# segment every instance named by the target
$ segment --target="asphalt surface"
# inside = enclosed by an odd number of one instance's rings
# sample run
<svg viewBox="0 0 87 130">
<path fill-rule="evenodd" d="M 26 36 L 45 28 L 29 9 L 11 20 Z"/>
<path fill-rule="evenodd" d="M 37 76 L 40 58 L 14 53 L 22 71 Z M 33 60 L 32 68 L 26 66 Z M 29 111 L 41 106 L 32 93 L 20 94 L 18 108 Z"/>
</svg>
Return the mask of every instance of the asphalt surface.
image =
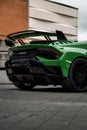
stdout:
<svg viewBox="0 0 87 130">
<path fill-rule="evenodd" d="M 73 93 L 62 91 L 64 90 L 60 87 L 48 86 L 41 87 L 43 86 L 38 86 L 33 89 L 34 90 L 29 91 L 25 91 L 17 89 L 15 86 L 11 85 L 0 85 L 0 130 L 87 130 L 87 92 L 81 93 Z"/>
</svg>

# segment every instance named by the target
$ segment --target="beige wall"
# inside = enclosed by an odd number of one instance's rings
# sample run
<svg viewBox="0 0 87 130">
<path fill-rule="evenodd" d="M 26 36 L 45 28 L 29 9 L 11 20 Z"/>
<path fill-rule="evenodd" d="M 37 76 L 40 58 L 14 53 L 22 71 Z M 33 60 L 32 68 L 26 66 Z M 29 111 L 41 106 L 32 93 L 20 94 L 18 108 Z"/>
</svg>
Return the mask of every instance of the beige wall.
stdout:
<svg viewBox="0 0 87 130">
<path fill-rule="evenodd" d="M 28 15 L 29 19 L 29 29 L 36 29 L 40 30 L 51 31 L 51 32 L 56 30 L 60 30 L 64 32 L 68 38 L 75 39 L 77 39 L 78 31 L 78 9 L 73 7 L 67 6 L 57 3 L 50 2 L 46 0 L 29 0 L 29 17 Z"/>
</svg>

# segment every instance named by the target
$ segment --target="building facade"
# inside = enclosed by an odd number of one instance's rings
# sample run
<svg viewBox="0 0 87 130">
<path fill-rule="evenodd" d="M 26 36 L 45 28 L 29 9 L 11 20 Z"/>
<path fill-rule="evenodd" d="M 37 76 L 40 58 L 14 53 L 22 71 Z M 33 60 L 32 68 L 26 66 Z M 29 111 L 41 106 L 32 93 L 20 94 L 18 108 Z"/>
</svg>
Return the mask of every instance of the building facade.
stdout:
<svg viewBox="0 0 87 130">
<path fill-rule="evenodd" d="M 28 28 L 31 29 L 43 30 L 53 32 L 55 32 L 55 30 L 59 30 L 64 32 L 67 37 L 68 38 L 73 39 L 77 39 L 78 37 L 78 9 L 70 6 L 54 2 L 47 0 L 29 0 L 28 5 Z"/>
<path fill-rule="evenodd" d="M 68 38 L 77 39 L 78 33 L 78 9 L 74 7 L 58 3 L 50 1 L 51 0 L 2 0 L 4 1 L 0 1 L 0 35 L 6 35 L 13 32 L 29 29 L 34 29 L 48 31 L 54 32 L 55 30 L 59 30 L 63 31 Z"/>
</svg>

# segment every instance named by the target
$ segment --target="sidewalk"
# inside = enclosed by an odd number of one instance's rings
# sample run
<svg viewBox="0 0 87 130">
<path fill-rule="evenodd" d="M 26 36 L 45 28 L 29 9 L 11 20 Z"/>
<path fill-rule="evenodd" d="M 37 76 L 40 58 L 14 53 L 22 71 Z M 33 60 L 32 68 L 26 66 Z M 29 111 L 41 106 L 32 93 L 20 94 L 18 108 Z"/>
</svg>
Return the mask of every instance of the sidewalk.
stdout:
<svg viewBox="0 0 87 130">
<path fill-rule="evenodd" d="M 23 91 L 16 88 L 12 85 L 0 85 L 0 130 L 87 130 L 87 93 L 73 93 L 65 92 L 61 89 L 63 88 L 54 88 L 50 86 L 48 87 L 49 86 L 42 87 L 44 86 L 38 86 L 32 90 L 30 91 Z"/>
</svg>

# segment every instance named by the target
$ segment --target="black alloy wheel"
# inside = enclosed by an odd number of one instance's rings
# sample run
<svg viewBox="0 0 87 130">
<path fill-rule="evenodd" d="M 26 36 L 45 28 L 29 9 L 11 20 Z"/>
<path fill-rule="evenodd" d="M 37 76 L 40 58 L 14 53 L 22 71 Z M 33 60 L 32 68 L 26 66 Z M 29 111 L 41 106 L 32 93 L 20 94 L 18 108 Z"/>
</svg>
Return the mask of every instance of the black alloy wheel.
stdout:
<svg viewBox="0 0 87 130">
<path fill-rule="evenodd" d="M 83 58 L 77 58 L 76 61 L 75 59 L 71 65 L 68 78 L 62 82 L 62 86 L 66 89 L 72 91 L 83 92 L 87 90 L 87 59 Z"/>
</svg>

